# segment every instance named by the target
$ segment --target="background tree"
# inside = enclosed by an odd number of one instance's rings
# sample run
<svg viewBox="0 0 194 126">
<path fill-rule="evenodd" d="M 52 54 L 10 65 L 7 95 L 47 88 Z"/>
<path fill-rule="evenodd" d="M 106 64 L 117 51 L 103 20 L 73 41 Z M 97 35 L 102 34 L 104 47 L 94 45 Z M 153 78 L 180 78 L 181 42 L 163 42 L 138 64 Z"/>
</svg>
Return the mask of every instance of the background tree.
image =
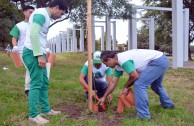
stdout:
<svg viewBox="0 0 194 126">
<path fill-rule="evenodd" d="M 143 25 L 139 31 L 138 29 L 137 40 L 138 38 L 138 43 L 137 44 L 138 48 L 143 49 L 148 49 L 149 47 L 149 33 L 148 35 L 149 32 L 147 26 L 148 25 L 144 25 L 144 27 Z"/>
<path fill-rule="evenodd" d="M 129 2 L 131 0 L 93 0 L 92 3 L 92 15 L 95 15 L 99 17 L 99 18 L 103 16 L 109 16 L 113 18 L 122 19 L 130 19 L 133 12 L 131 5 Z M 87 11 L 87 1 L 85 0 L 65 0 L 66 4 L 67 4 L 69 13 L 63 17 L 52 24 L 51 27 L 56 23 L 64 20 L 68 19 L 77 26 L 78 26 L 81 24 L 83 24 L 84 25 L 84 29 L 86 29 Z M 25 5 L 33 4 L 37 6 L 37 8 L 42 7 L 46 7 L 51 0 L 9 0 L 15 3 L 18 7 L 18 9 L 21 5 L 22 9 Z M 86 46 L 86 41 L 85 42 L 85 48 Z M 87 40 L 86 38 L 84 39 Z"/>
<path fill-rule="evenodd" d="M 0 38 L 1 46 L 4 50 L 6 46 L 6 44 L 11 43 L 11 36 L 10 38 L 9 33 L 13 26 L 17 23 L 22 20 L 22 14 L 20 10 L 18 10 L 14 4 L 9 2 L 9 0 L 0 0 L 0 30 L 1 28 L 0 33 Z"/>
<path fill-rule="evenodd" d="M 170 53 L 172 53 L 172 12 L 168 11 L 159 11 L 147 10 L 145 14 L 143 14 L 143 17 L 147 18 L 151 16 L 153 16 L 155 19 L 155 29 L 156 27 L 155 36 L 155 43 L 159 50 L 164 51 Z M 190 18 L 189 29 L 189 42 L 188 40 L 189 46 L 189 54 L 188 56 L 190 60 L 192 60 L 191 55 L 190 47 L 190 43 L 193 42 L 194 38 L 194 0 L 183 0 L 184 9 L 185 8 L 189 8 L 190 13 L 189 18 Z M 172 0 L 141 0 L 143 1 L 145 5 L 150 6 L 167 7 L 171 8 L 172 6 L 171 4 Z M 144 23 L 144 27 L 139 31 L 140 34 L 138 35 L 143 36 L 141 35 L 145 36 L 147 35 L 143 35 L 149 32 L 144 33 L 145 29 L 148 29 L 148 25 L 146 22 L 142 22 Z"/>
<path fill-rule="evenodd" d="M 115 18 L 122 19 L 127 19 L 131 18 L 132 11 L 131 6 L 129 3 L 129 0 L 94 0 L 92 2 L 92 14 L 94 15 L 98 15 L 99 17 L 107 15 Z M 65 0 L 66 3 L 69 8 L 68 7 L 69 13 L 69 17 L 71 22 L 72 21 L 74 23 L 86 23 L 87 9 L 87 1 L 85 0 Z M 37 8 L 44 7 L 46 7 L 51 0 L 10 0 L 13 2 L 19 7 L 21 5 L 22 9 L 26 5 L 32 4 L 36 5 Z"/>
<path fill-rule="evenodd" d="M 106 32 L 104 32 L 104 50 L 106 50 Z M 97 44 L 100 44 L 95 47 L 97 47 L 98 46 L 100 49 L 101 45 L 101 37 L 100 37 Z M 113 39 L 111 35 L 111 50 L 113 50 L 113 45 L 112 47 L 113 41 Z M 118 42 L 116 39 L 116 46 Z"/>
<path fill-rule="evenodd" d="M 132 11 L 131 4 L 129 4 L 129 0 L 93 0 L 92 3 L 92 14 L 95 15 L 99 16 L 99 17 L 107 15 L 118 19 L 127 19 L 131 18 Z M 86 23 L 87 17 L 86 19 L 87 13 L 87 1 L 85 0 L 65 0 L 66 3 L 69 8 L 68 7 L 69 13 L 69 14 L 68 18 L 74 23 Z M 44 7 L 48 6 L 48 3 L 52 0 L 9 0 L 15 3 L 18 7 L 18 9 L 20 5 L 22 8 L 26 6 L 24 5 L 34 4 L 37 8 Z"/>
<path fill-rule="evenodd" d="M 101 50 L 101 41 L 97 40 L 95 40 L 95 44 L 96 50 Z"/>
<path fill-rule="evenodd" d="M 194 54 L 194 45 L 192 46 L 191 47 L 191 53 Z"/>
</svg>

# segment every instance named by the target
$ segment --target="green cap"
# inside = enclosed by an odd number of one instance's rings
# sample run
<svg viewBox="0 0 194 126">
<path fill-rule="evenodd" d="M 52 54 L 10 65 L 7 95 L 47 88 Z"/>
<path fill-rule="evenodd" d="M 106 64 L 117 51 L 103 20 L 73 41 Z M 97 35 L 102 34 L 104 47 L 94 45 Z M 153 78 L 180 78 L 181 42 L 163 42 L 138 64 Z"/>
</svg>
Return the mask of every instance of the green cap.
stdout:
<svg viewBox="0 0 194 126">
<path fill-rule="evenodd" d="M 94 64 L 98 63 L 102 63 L 101 58 L 100 60 L 101 51 L 96 51 L 95 53 L 94 51 L 93 58 L 93 62 Z"/>
</svg>

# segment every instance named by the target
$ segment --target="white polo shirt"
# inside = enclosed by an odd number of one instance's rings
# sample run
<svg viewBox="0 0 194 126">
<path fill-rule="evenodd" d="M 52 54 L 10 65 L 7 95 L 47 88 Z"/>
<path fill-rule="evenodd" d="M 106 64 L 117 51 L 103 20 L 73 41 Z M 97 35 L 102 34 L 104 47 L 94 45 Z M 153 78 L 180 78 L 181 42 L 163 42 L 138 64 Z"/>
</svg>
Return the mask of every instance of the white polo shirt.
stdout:
<svg viewBox="0 0 194 126">
<path fill-rule="evenodd" d="M 142 49 L 135 49 L 131 50 L 120 53 L 117 54 L 118 61 L 119 65 L 116 65 L 114 75 L 116 77 L 122 76 L 123 72 L 124 71 L 126 71 L 129 75 L 132 71 L 136 70 L 139 73 L 141 73 L 147 66 L 150 61 L 158 58 L 162 56 L 163 54 L 162 52 L 154 50 Z"/>
<path fill-rule="evenodd" d="M 106 66 L 106 65 L 102 63 L 100 68 L 97 69 L 92 62 L 92 69 L 94 76 L 98 79 L 102 81 L 106 81 L 106 76 L 111 76 L 112 74 L 112 69 L 111 68 Z M 88 62 L 87 60 L 83 67 L 81 71 L 82 74 L 87 75 L 88 73 Z"/>
<path fill-rule="evenodd" d="M 12 30 L 11 29 L 10 35 L 16 38 L 17 38 L 17 45 L 20 53 L 24 52 L 23 51 L 24 44 L 26 35 L 26 29 L 28 25 L 28 22 L 22 21 L 18 23 L 17 23 Z"/>
</svg>

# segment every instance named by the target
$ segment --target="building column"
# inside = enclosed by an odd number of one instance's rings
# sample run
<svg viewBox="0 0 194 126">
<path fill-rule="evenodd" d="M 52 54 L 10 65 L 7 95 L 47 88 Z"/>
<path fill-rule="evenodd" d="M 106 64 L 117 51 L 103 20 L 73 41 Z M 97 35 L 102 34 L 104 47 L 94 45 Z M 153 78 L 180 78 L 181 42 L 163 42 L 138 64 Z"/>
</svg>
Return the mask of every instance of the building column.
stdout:
<svg viewBox="0 0 194 126">
<path fill-rule="evenodd" d="M 172 31 L 173 35 L 172 33 L 173 39 L 173 61 L 172 68 L 183 67 L 183 0 L 172 0 L 172 26 L 173 24 L 172 29 L 173 29 Z"/>
<path fill-rule="evenodd" d="M 56 44 L 56 52 L 59 53 L 61 52 L 61 38 L 60 33 L 58 36 L 57 34 L 56 41 L 57 39 Z"/>
<path fill-rule="evenodd" d="M 66 47 L 67 49 L 66 43 L 67 45 L 66 41 L 66 37 L 65 32 L 62 32 L 62 52 L 66 52 L 67 51 Z"/>
<path fill-rule="evenodd" d="M 111 26 L 110 17 L 108 16 L 106 16 L 106 50 L 111 50 Z"/>
<path fill-rule="evenodd" d="M 67 28 L 67 36 L 66 34 L 67 38 L 67 52 L 71 51 L 70 50 L 70 30 L 71 29 Z"/>
<path fill-rule="evenodd" d="M 113 48 L 111 49 L 116 50 L 116 43 L 117 45 L 116 40 L 116 21 L 114 21 L 113 24 L 113 31 L 112 29 L 113 33 L 113 41 L 112 46 Z"/>
<path fill-rule="evenodd" d="M 101 26 L 101 50 L 104 51 L 104 26 Z"/>
<path fill-rule="evenodd" d="M 188 49 L 190 45 L 189 44 L 189 10 L 187 7 L 185 10 L 184 8 L 183 19 L 184 19 L 183 22 L 184 22 L 183 25 L 183 34 L 184 32 L 183 36 L 184 34 L 183 38 L 184 36 L 184 40 L 183 47 L 184 47 L 183 50 L 184 55 L 183 56 L 183 61 L 188 61 Z"/>
<path fill-rule="evenodd" d="M 52 47 L 53 43 L 53 38 L 51 38 L 50 43 L 50 49 L 53 53 L 53 45 Z"/>
<path fill-rule="evenodd" d="M 132 16 L 132 18 L 130 22 L 129 21 L 130 25 L 130 44 L 131 42 L 130 48 L 133 49 L 137 49 L 137 28 L 136 15 L 136 11 Z"/>
<path fill-rule="evenodd" d="M 96 49 L 95 44 L 95 18 L 96 17 L 92 16 L 92 51 L 93 53 Z"/>
<path fill-rule="evenodd" d="M 73 43 L 73 52 L 77 52 L 77 45 L 76 32 L 75 27 L 73 27 L 72 35 L 73 41 L 72 39 Z"/>
<path fill-rule="evenodd" d="M 130 34 L 131 30 L 131 24 L 130 26 L 131 22 L 132 21 L 128 20 L 128 37 L 127 35 L 128 39 L 127 43 L 128 47 L 128 50 L 132 49 L 131 48 L 131 35 L 130 37 L 131 33 Z"/>
<path fill-rule="evenodd" d="M 56 39 L 58 38 L 54 37 L 53 42 L 53 52 L 56 53 L 56 42 L 57 40 Z"/>
<path fill-rule="evenodd" d="M 152 16 L 149 21 L 149 49 L 150 49 L 154 50 L 155 48 L 155 31 L 154 33 L 155 30 L 154 19 Z"/>
<path fill-rule="evenodd" d="M 83 25 L 81 23 L 80 32 L 80 50 L 81 52 L 84 51 L 84 32 Z"/>
</svg>

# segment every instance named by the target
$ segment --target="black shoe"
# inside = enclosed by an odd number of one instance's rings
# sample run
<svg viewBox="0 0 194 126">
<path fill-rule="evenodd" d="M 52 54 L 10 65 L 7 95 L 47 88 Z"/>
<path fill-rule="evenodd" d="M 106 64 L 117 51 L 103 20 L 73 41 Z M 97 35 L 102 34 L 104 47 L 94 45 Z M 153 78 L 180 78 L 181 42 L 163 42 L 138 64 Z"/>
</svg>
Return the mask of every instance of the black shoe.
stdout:
<svg viewBox="0 0 194 126">
<path fill-rule="evenodd" d="M 25 94 L 27 95 L 28 98 L 29 90 L 25 90 Z"/>
<path fill-rule="evenodd" d="M 162 106 L 161 104 L 157 106 L 160 107 L 161 107 L 165 109 L 174 109 L 175 108 L 174 105 L 173 105 L 169 107 Z"/>
<path fill-rule="evenodd" d="M 144 121 L 150 121 L 150 119 L 146 118 L 138 118 L 139 120 Z"/>
<path fill-rule="evenodd" d="M 136 115 L 136 114 L 133 113 L 128 116 L 130 120 L 131 119 L 137 119 L 143 121 L 150 121 L 150 119 L 146 118 L 141 118 Z"/>
<path fill-rule="evenodd" d="M 174 109 L 175 108 L 173 104 L 172 106 L 168 107 L 162 107 L 165 109 Z"/>
</svg>

